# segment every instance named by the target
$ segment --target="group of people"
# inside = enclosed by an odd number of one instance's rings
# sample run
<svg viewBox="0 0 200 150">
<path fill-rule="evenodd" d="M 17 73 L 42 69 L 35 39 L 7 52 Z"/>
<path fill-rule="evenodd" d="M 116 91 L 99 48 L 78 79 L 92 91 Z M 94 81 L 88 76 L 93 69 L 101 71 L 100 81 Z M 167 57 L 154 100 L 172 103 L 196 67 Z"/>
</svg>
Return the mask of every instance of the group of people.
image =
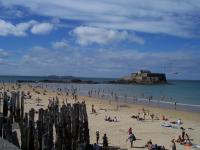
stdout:
<svg viewBox="0 0 200 150">
<path fill-rule="evenodd" d="M 180 134 L 177 139 L 173 139 L 174 141 L 182 145 L 187 146 L 192 146 L 192 144 L 191 140 L 189 136 L 185 131 L 185 128 L 181 127 L 180 129 L 182 130 L 181 136 Z"/>
<path fill-rule="evenodd" d="M 144 110 L 146 109 L 142 108 L 142 113 L 140 110 L 137 115 L 132 115 L 131 118 L 134 118 L 138 120 L 138 121 L 142 121 L 146 120 L 146 118 L 147 116 L 149 120 L 150 118 L 153 122 L 153 120 L 158 120 L 160 119 L 156 116 L 154 116 L 156 115 L 152 113 L 151 115 L 149 111 L 150 110 Z"/>
<path fill-rule="evenodd" d="M 104 147 L 99 146 L 99 143 L 100 133 L 97 129 L 96 134 L 96 143 L 94 143 L 93 148 L 93 150 L 101 150 L 103 148 L 104 150 L 108 150 L 108 138 L 106 134 L 104 134 L 102 140 L 103 138 L 103 146 Z"/>
<path fill-rule="evenodd" d="M 106 116 L 105 114 L 105 121 L 112 122 L 118 122 L 117 117 L 115 115 L 113 119 L 109 116 Z"/>
</svg>

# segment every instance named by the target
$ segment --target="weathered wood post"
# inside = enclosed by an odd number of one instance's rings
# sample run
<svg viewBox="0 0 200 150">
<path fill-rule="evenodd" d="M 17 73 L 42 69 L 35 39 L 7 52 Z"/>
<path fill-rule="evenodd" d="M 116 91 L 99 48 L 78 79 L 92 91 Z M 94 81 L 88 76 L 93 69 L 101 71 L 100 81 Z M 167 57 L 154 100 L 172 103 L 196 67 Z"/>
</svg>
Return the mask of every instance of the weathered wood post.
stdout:
<svg viewBox="0 0 200 150">
<path fill-rule="evenodd" d="M 28 130 L 28 113 L 25 113 L 25 116 L 23 120 L 21 120 L 20 124 L 21 138 L 21 149 L 23 150 L 27 150 L 28 148 L 29 135 Z"/>
<path fill-rule="evenodd" d="M 7 117 L 8 113 L 8 103 L 7 92 L 4 92 L 3 106 L 3 117 Z"/>
<path fill-rule="evenodd" d="M 41 109 L 39 109 L 39 114 L 37 123 L 38 135 L 39 146 L 39 150 L 42 150 L 42 139 L 43 141 L 42 137 L 44 133 L 43 118 L 44 111 L 41 107 Z"/>
<path fill-rule="evenodd" d="M 3 123 L 3 117 L 1 113 L 0 116 L 0 137 L 2 137 L 2 133 Z"/>
<path fill-rule="evenodd" d="M 15 113 L 16 116 L 15 121 L 18 122 L 20 121 L 20 93 L 21 92 L 17 91 L 16 96 L 16 115 Z"/>
<path fill-rule="evenodd" d="M 13 132 L 12 133 L 12 143 L 18 147 L 20 148 L 19 141 L 18 142 L 17 132 L 15 131 Z"/>
<path fill-rule="evenodd" d="M 21 120 L 24 118 L 24 91 L 22 91 L 21 94 L 21 118 L 20 116 Z"/>
<path fill-rule="evenodd" d="M 29 112 L 29 133 L 28 137 L 29 135 L 28 148 L 30 150 L 35 150 L 34 139 L 34 122 L 35 110 L 32 108 Z"/>
</svg>

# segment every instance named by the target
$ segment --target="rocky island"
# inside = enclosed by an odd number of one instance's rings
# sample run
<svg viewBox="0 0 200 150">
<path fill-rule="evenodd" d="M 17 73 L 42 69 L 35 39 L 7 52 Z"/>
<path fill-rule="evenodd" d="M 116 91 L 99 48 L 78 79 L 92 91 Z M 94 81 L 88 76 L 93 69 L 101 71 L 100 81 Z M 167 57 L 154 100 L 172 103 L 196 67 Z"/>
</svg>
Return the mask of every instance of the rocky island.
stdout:
<svg viewBox="0 0 200 150">
<path fill-rule="evenodd" d="M 129 84 L 166 84 L 167 82 L 166 75 L 163 73 L 152 73 L 151 71 L 147 70 L 141 70 L 135 73 L 132 73 L 131 75 L 124 77 L 116 81 L 110 81 L 110 83 L 114 83 Z"/>
</svg>

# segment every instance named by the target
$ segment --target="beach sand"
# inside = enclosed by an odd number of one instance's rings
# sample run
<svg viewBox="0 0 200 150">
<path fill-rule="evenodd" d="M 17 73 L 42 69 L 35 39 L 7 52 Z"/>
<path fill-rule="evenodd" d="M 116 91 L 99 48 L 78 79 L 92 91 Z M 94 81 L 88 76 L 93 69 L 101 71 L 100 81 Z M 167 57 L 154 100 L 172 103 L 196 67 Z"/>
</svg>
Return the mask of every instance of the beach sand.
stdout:
<svg viewBox="0 0 200 150">
<path fill-rule="evenodd" d="M 179 129 L 163 127 L 161 125 L 164 121 L 160 120 L 156 120 L 152 121 L 148 115 L 145 121 L 139 121 L 130 117 L 133 115 L 137 115 L 139 111 L 142 114 L 142 109 L 149 110 L 149 112 L 154 114 L 160 118 L 164 115 L 170 120 L 167 122 L 175 121 L 181 118 L 183 123 L 181 126 L 185 128 L 187 133 L 193 140 L 192 142 L 195 144 L 200 144 L 200 113 L 187 112 L 165 109 L 151 107 L 135 104 L 119 103 L 113 101 L 112 100 L 110 104 L 107 100 L 98 99 L 85 96 L 79 96 L 77 100 L 81 102 L 84 101 L 86 102 L 89 121 L 90 137 L 90 143 L 92 144 L 96 142 L 96 131 L 98 130 L 100 133 L 100 145 L 102 142 L 102 138 L 104 133 L 106 133 L 109 141 L 109 145 L 119 147 L 122 149 L 141 149 L 146 143 L 150 138 L 154 144 L 163 145 L 168 149 L 170 149 L 170 142 L 173 138 L 177 138 L 181 134 L 181 130 Z M 41 94 L 37 94 L 28 84 L 22 84 L 21 89 L 16 89 L 16 85 L 15 90 L 25 91 L 26 94 L 29 90 L 33 98 L 25 100 L 25 111 L 28 112 L 32 108 L 39 111 L 39 108 L 46 108 L 48 104 L 48 99 L 53 97 L 58 96 L 61 106 L 63 100 L 67 99 L 69 103 L 75 103 L 71 96 L 66 97 L 64 93 L 59 94 L 53 91 L 48 91 L 44 92 L 44 89 L 39 88 L 35 88 L 35 91 L 39 91 Z M 130 148 L 130 143 L 126 140 L 128 136 L 128 130 L 131 126 L 137 139 L 134 143 L 134 148 Z M 114 118 L 115 115 L 120 122 L 111 122 L 105 121 L 105 115 Z M 4 88 L 11 91 L 14 84 L 6 84 Z M 97 112 L 97 114 L 91 113 L 92 109 L 92 104 Z M 177 144 L 177 149 L 180 150 L 184 149 L 182 145 Z M 40 105 L 41 106 L 37 106 L 37 98 L 41 98 Z M 117 103 L 120 107 L 117 111 Z M 191 127 L 193 129 L 187 129 Z"/>
</svg>

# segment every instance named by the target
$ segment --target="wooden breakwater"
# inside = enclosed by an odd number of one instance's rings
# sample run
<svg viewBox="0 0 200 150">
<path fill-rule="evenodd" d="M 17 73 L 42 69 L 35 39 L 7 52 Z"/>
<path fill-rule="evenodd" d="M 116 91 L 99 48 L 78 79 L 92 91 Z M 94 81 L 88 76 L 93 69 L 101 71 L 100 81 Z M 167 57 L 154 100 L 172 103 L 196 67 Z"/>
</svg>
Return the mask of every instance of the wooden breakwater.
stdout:
<svg viewBox="0 0 200 150">
<path fill-rule="evenodd" d="M 3 104 L 0 103 L 0 106 L 3 105 L 3 112 L 0 118 L 0 137 L 12 143 L 23 150 L 57 150 L 87 150 L 91 149 L 90 142 L 88 123 L 88 118 L 86 110 L 86 103 L 63 104 L 60 108 L 58 98 L 50 102 L 47 109 L 40 108 L 38 112 L 32 108 L 28 113 L 24 112 L 24 104 L 25 96 L 24 92 L 17 92 L 13 91 L 8 93 L 4 91 L 2 98 Z M 19 126 L 19 130 L 21 135 L 21 139 L 18 139 L 17 132 L 12 130 L 13 123 L 18 124 Z"/>
</svg>

